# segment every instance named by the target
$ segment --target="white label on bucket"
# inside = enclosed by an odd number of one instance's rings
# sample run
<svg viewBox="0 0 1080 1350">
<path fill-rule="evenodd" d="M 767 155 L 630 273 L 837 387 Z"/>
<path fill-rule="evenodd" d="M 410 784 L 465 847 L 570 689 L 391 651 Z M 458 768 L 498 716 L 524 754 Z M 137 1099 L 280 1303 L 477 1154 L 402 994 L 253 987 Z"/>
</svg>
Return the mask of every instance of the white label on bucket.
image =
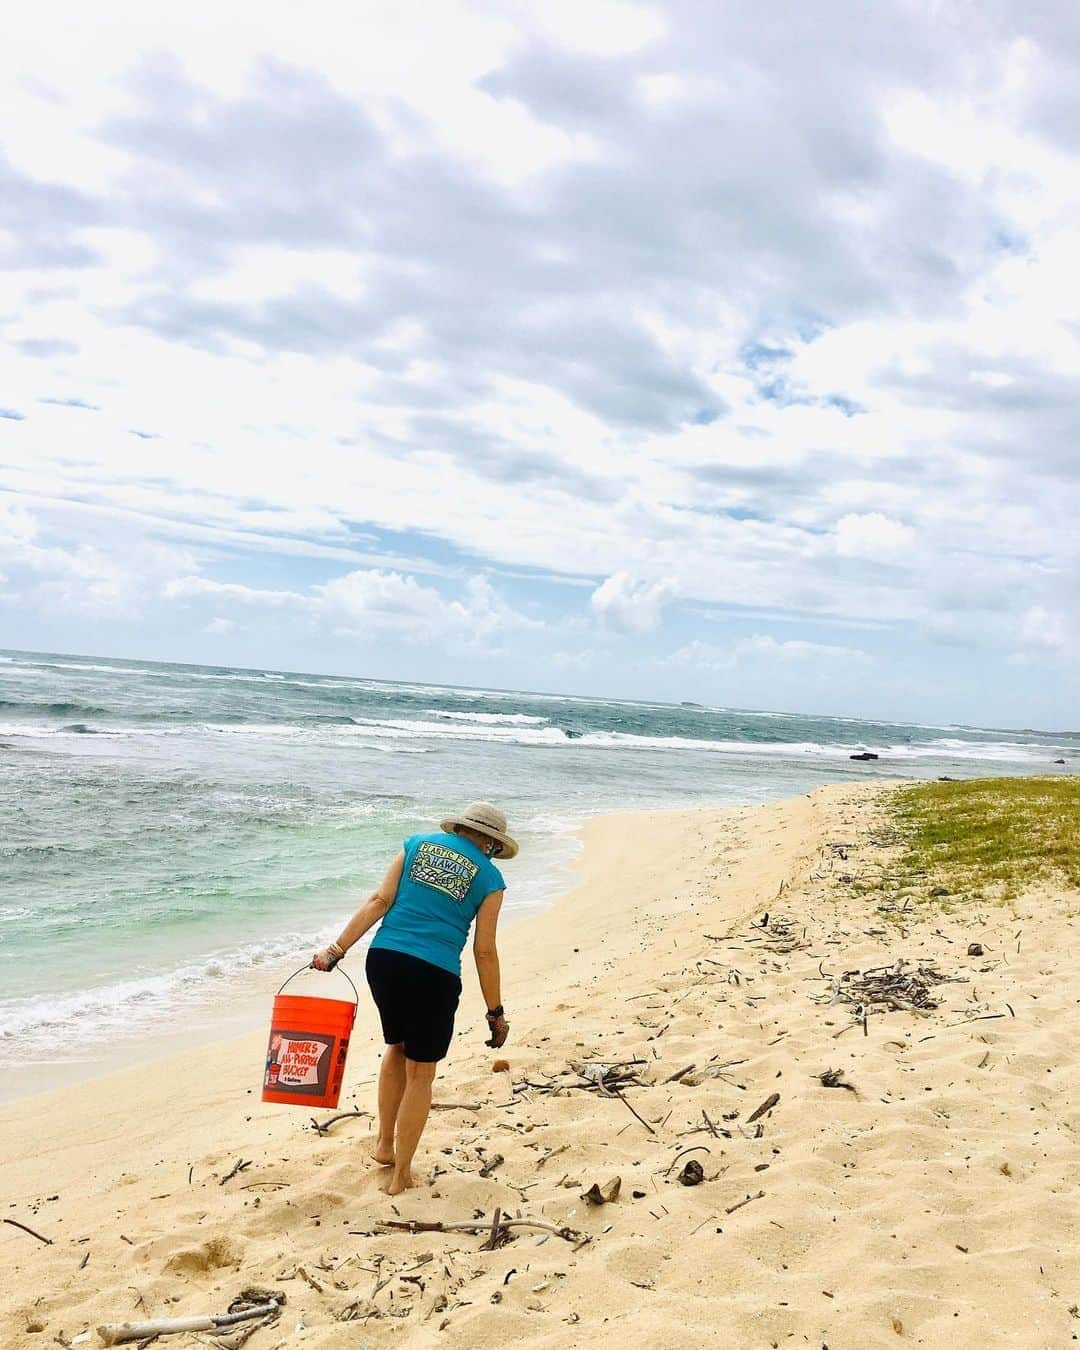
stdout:
<svg viewBox="0 0 1080 1350">
<path fill-rule="evenodd" d="M 293 1039 L 283 1035 L 277 1055 L 279 1069 L 278 1082 L 280 1086 L 317 1086 L 320 1080 L 319 1064 L 328 1047 L 321 1041 L 310 1039 Z"/>
</svg>

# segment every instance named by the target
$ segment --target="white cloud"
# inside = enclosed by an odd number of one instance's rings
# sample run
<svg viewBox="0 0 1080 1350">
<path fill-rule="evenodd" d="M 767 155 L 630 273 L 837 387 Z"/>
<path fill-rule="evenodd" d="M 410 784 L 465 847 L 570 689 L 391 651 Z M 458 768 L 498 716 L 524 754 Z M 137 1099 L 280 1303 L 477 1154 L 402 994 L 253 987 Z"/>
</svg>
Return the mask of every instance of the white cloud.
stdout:
<svg viewBox="0 0 1080 1350">
<path fill-rule="evenodd" d="M 188 575 L 171 580 L 164 585 L 163 593 L 167 598 L 183 600 L 210 597 L 230 600 L 246 606 L 271 607 L 281 607 L 301 603 L 302 597 L 290 591 L 277 591 L 251 587 L 236 583 L 223 583 L 198 575 Z"/>
<path fill-rule="evenodd" d="M 241 609 L 292 610 L 296 622 L 342 636 L 366 639 L 389 636 L 416 646 L 434 646 L 451 640 L 493 649 L 512 631 L 541 627 L 505 603 L 484 575 L 474 575 L 459 585 L 458 591 L 447 595 L 407 574 L 377 569 L 356 569 L 302 591 L 282 591 L 221 582 L 194 574 L 168 581 L 162 590 L 167 598 L 186 602 L 212 600 L 217 608 L 229 602 Z M 204 631 L 227 632 L 234 620 L 217 616 Z"/>
<path fill-rule="evenodd" d="M 836 524 L 836 549 L 838 556 L 876 562 L 899 563 L 914 561 L 912 554 L 917 542 L 917 535 L 914 529 L 879 512 L 872 512 L 864 514 L 845 514 Z"/>
<path fill-rule="evenodd" d="M 494 591 L 500 573 L 569 579 L 595 588 L 590 619 L 650 650 L 671 597 L 798 618 L 822 637 L 837 616 L 912 633 L 925 665 L 939 636 L 966 643 L 971 674 L 1030 704 L 1038 692 L 1003 669 L 1018 636 L 1041 654 L 1067 651 L 1079 562 L 1076 370 L 1080 364 L 1078 74 L 1073 16 L 1063 7 L 1029 6 L 1010 24 L 975 6 L 945 29 L 902 0 L 861 7 L 792 7 L 780 34 L 761 6 L 626 5 L 328 2 L 317 25 L 280 0 L 166 8 L 102 2 L 22 11 L 0 44 L 4 297 L 0 488 L 70 507 L 65 537 L 0 518 L 5 592 L 115 615 L 140 611 L 149 588 L 176 604 L 294 610 L 298 623 L 451 633 L 468 642 L 498 642 L 518 623 Z M 332 565 L 357 568 L 362 579 L 314 594 Z M 281 588 L 234 590 L 246 569 Z M 446 586 L 462 565 L 490 581 Z M 151 550 L 166 535 L 190 561 Z M 1057 662 L 1059 707 L 1070 690 Z M 277 553 L 266 568 L 242 555 Z"/>
<path fill-rule="evenodd" d="M 23 605 L 39 605 L 51 611 L 124 619 L 138 616 L 147 600 L 179 570 L 193 563 L 189 551 L 145 538 L 132 539 L 120 550 L 90 542 L 67 545 L 49 541 L 36 516 L 15 502 L 0 500 L 0 561 L 7 567 L 6 580 Z"/>
<path fill-rule="evenodd" d="M 515 629 L 534 625 L 500 599 L 486 577 L 477 575 L 467 579 L 460 594 L 450 599 L 411 576 L 376 570 L 357 570 L 312 589 L 318 614 L 337 631 L 363 637 L 375 632 L 391 632 L 409 642 L 427 645 L 453 640 L 495 647 L 504 635 Z"/>
<path fill-rule="evenodd" d="M 218 636 L 228 635 L 236 629 L 236 622 L 228 618 L 216 617 L 209 622 L 205 627 L 203 631 L 209 635 Z"/>
<path fill-rule="evenodd" d="M 667 576 L 655 582 L 636 580 L 627 572 L 621 571 L 608 577 L 591 595 L 590 604 L 592 611 L 603 627 L 617 633 L 627 634 L 649 632 L 659 626 L 664 608 L 679 592 L 675 580 Z"/>
</svg>

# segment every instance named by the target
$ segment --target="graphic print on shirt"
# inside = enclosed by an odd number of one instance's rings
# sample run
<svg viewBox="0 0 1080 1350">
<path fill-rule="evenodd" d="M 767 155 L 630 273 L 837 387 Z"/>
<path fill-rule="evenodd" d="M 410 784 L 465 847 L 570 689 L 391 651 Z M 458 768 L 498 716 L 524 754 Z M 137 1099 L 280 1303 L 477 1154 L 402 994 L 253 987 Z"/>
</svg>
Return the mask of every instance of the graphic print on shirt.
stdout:
<svg viewBox="0 0 1080 1350">
<path fill-rule="evenodd" d="M 429 841 L 424 841 L 419 845 L 409 872 L 410 880 L 429 886 L 447 895 L 458 903 L 462 903 L 479 871 L 478 865 L 451 848 Z"/>
</svg>

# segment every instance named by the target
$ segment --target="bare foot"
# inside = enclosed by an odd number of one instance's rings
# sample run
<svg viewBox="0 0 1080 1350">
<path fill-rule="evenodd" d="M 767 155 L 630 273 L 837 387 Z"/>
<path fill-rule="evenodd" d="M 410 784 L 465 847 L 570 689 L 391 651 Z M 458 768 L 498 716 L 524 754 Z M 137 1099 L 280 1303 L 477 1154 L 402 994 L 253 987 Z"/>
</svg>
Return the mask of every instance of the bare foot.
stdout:
<svg viewBox="0 0 1080 1350">
<path fill-rule="evenodd" d="M 403 1171 L 395 1171 L 388 1184 L 383 1188 L 388 1196 L 396 1196 L 414 1185 L 410 1168 Z"/>
<path fill-rule="evenodd" d="M 387 1147 L 377 1144 L 374 1149 L 371 1156 L 374 1162 L 380 1166 L 386 1167 L 393 1166 L 395 1161 L 393 1147 Z"/>
</svg>

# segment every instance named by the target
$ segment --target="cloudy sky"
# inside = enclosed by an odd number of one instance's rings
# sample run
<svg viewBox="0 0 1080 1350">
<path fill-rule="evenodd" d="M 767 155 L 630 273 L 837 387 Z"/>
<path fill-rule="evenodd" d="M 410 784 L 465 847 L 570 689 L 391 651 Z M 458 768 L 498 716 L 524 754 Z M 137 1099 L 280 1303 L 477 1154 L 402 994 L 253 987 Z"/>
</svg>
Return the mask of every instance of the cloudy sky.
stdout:
<svg viewBox="0 0 1080 1350">
<path fill-rule="evenodd" d="M 1038 726 L 1076 725 L 1080 644 L 1080 19 L 1070 3 L 632 3 L 613 0 L 186 3 L 47 1 L 0 17 L 0 646 L 705 701 L 756 707 Z"/>
</svg>

